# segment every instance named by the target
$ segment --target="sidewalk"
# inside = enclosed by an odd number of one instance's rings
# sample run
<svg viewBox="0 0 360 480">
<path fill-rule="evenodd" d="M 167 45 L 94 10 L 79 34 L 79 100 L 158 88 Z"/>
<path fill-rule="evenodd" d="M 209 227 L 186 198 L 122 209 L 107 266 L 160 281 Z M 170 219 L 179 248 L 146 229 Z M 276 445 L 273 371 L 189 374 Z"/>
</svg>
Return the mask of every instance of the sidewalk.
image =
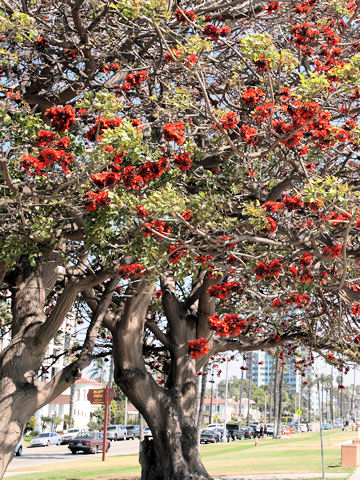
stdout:
<svg viewBox="0 0 360 480">
<path fill-rule="evenodd" d="M 214 477 L 214 480 L 302 480 L 321 479 L 322 476 L 321 473 L 294 474 L 293 474 L 276 474 L 243 476 L 220 476 Z M 325 479 L 339 479 L 360 480 L 360 466 L 349 479 L 349 473 L 325 473 Z"/>
</svg>

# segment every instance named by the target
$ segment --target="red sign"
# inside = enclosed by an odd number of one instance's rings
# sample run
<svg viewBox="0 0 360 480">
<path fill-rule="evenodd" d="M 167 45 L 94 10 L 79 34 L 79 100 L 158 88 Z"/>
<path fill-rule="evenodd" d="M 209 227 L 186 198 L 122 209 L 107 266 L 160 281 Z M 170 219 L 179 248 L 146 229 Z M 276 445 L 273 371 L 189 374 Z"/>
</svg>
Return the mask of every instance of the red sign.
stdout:
<svg viewBox="0 0 360 480">
<path fill-rule="evenodd" d="M 107 404 L 111 403 L 112 399 L 115 398 L 115 391 L 116 390 L 107 388 L 108 389 L 91 389 L 88 391 L 87 398 L 90 402 L 91 404 L 100 405 Z"/>
</svg>

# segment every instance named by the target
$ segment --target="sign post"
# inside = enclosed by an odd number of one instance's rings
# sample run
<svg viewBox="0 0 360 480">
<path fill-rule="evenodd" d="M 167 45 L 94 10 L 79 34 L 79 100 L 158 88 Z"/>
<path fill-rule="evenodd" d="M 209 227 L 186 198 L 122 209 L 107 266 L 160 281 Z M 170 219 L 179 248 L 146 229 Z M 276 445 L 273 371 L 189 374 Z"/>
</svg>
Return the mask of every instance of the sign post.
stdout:
<svg viewBox="0 0 360 480">
<path fill-rule="evenodd" d="M 105 409 L 103 440 L 103 444 L 102 461 L 105 461 L 106 456 L 107 442 L 107 431 L 108 423 L 109 405 L 115 397 L 115 391 L 108 386 L 104 389 L 90 389 L 88 392 L 87 397 L 91 404 L 100 405 L 104 405 Z"/>
</svg>

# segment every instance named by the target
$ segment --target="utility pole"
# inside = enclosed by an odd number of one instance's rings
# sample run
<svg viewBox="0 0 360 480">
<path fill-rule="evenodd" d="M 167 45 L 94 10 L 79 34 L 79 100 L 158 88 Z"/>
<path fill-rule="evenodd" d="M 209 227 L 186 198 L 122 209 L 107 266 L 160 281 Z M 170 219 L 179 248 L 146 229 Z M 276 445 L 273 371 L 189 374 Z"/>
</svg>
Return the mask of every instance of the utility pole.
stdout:
<svg viewBox="0 0 360 480">
<path fill-rule="evenodd" d="M 224 419 L 223 432 L 222 441 L 223 443 L 227 442 L 226 433 L 227 408 L 228 398 L 228 359 L 226 355 L 226 368 L 225 387 L 225 395 L 224 414 Z"/>
</svg>

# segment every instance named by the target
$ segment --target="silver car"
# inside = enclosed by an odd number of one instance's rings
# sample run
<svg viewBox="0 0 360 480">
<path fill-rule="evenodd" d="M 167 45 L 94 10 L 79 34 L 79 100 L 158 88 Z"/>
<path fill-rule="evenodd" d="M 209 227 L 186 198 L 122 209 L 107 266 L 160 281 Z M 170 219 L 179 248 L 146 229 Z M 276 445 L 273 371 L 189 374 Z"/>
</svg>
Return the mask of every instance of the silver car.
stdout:
<svg viewBox="0 0 360 480">
<path fill-rule="evenodd" d="M 47 433 L 42 433 L 37 437 L 32 440 L 31 439 L 30 445 L 31 447 L 40 446 L 48 446 L 52 444 L 59 445 L 61 444 L 61 436 L 58 434 L 54 432 L 49 432 Z"/>
</svg>

